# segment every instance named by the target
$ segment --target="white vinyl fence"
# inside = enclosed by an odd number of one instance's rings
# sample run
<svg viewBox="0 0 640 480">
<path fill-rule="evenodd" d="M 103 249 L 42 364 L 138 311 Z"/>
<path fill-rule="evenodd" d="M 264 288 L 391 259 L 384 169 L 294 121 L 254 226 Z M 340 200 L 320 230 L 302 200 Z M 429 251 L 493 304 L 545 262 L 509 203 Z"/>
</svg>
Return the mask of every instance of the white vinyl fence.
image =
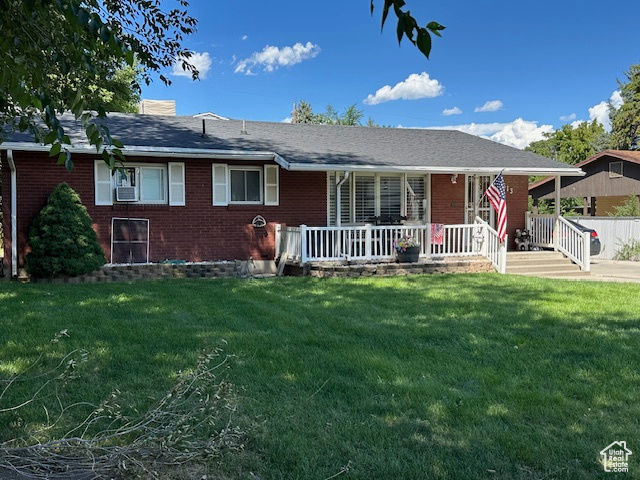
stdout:
<svg viewBox="0 0 640 480">
<path fill-rule="evenodd" d="M 590 228 L 595 229 L 601 242 L 602 248 L 601 253 L 594 257 L 602 259 L 613 259 L 623 244 L 628 243 L 632 240 L 640 241 L 640 217 L 572 217 L 571 219 L 584 226 Z"/>
</svg>

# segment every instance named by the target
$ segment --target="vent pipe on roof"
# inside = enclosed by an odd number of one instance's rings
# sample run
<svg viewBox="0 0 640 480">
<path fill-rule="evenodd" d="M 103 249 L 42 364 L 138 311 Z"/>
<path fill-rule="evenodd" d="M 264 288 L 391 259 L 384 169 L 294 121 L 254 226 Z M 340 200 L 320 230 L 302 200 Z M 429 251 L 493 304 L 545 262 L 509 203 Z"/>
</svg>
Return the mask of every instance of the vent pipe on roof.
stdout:
<svg viewBox="0 0 640 480">
<path fill-rule="evenodd" d="M 204 117 L 202 120 L 202 132 L 201 136 L 204 137 L 206 136 L 206 125 Z"/>
<path fill-rule="evenodd" d="M 244 119 L 242 122 L 242 127 L 241 134 L 248 135 L 248 133 L 246 129 L 246 124 Z"/>
</svg>

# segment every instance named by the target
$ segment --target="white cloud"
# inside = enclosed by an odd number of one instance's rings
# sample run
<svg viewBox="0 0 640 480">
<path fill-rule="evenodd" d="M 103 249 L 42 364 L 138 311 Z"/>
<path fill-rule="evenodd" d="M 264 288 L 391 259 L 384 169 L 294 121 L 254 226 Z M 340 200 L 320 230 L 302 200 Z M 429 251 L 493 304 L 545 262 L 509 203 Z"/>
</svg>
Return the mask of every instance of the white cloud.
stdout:
<svg viewBox="0 0 640 480">
<path fill-rule="evenodd" d="M 199 72 L 199 79 L 204 80 L 211 68 L 212 60 L 208 52 L 199 53 L 194 51 L 190 58 L 186 59 L 188 63 L 194 65 Z M 182 63 L 180 58 L 176 58 L 172 67 L 172 75 L 177 76 L 182 76 L 191 78 L 191 72 L 182 68 L 181 63 Z"/>
<path fill-rule="evenodd" d="M 624 103 L 619 90 L 613 92 L 608 101 L 602 101 L 598 104 L 588 109 L 590 121 L 596 120 L 604 126 L 605 131 L 610 131 L 611 127 L 609 117 L 609 101 L 613 107 L 617 109 Z"/>
<path fill-rule="evenodd" d="M 463 113 L 461 109 L 457 107 L 454 107 L 449 109 L 445 109 L 442 111 L 442 115 L 446 116 L 462 114 Z"/>
<path fill-rule="evenodd" d="M 289 124 L 293 122 L 293 121 L 292 117 L 286 117 L 285 119 L 281 120 L 281 123 L 289 123 Z"/>
<path fill-rule="evenodd" d="M 242 40 L 244 41 L 248 39 L 248 35 L 244 35 L 241 37 L 241 41 Z"/>
<path fill-rule="evenodd" d="M 561 121 L 572 121 L 576 119 L 577 117 L 575 113 L 571 113 L 573 114 L 561 116 L 559 117 Z"/>
<path fill-rule="evenodd" d="M 500 123 L 496 122 L 492 123 L 480 124 L 473 123 L 469 124 L 435 127 L 427 127 L 433 129 L 438 129 L 457 130 L 485 138 L 510 146 L 517 148 L 522 149 L 532 142 L 544 139 L 543 133 L 553 132 L 553 125 L 542 125 L 538 126 L 538 122 L 534 121 L 529 121 L 518 118 L 510 123 Z"/>
<path fill-rule="evenodd" d="M 413 100 L 423 98 L 432 98 L 443 94 L 444 88 L 437 79 L 431 79 L 428 73 L 423 72 L 420 74 L 412 74 L 403 81 L 398 83 L 393 87 L 386 85 L 377 90 L 375 94 L 369 94 L 363 102 L 368 105 L 374 105 L 393 100 L 403 99 L 406 100 Z"/>
<path fill-rule="evenodd" d="M 491 101 L 487 101 L 484 105 L 480 107 L 476 107 L 474 111 L 477 112 L 494 112 L 503 109 L 503 105 L 502 101 L 498 100 L 495 100 Z"/>
<path fill-rule="evenodd" d="M 283 66 L 291 66 L 300 63 L 305 60 L 311 59 L 317 56 L 320 52 L 320 47 L 308 41 L 305 45 L 297 43 L 291 47 L 287 46 L 280 48 L 268 45 L 260 52 L 255 52 L 248 58 L 240 61 L 233 72 L 248 75 L 253 74 L 252 67 L 257 66 L 261 68 L 266 72 L 272 72 Z"/>
<path fill-rule="evenodd" d="M 199 53 L 195 51 L 186 61 L 197 68 L 200 75 L 200 80 L 204 80 L 211 69 L 212 60 L 208 52 Z M 171 74 L 177 77 L 186 77 L 191 78 L 191 72 L 182 69 L 182 60 L 177 57 L 173 63 L 173 67 Z"/>
</svg>

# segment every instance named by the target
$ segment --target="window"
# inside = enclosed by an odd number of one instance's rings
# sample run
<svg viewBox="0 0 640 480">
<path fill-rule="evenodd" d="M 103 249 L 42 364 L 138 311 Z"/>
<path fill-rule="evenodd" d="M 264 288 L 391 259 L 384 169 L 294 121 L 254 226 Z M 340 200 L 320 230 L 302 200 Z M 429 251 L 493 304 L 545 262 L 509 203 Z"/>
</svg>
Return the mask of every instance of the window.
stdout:
<svg viewBox="0 0 640 480">
<path fill-rule="evenodd" d="M 230 188 L 230 203 L 262 203 L 262 173 L 261 169 L 235 169 L 229 168 Z"/>
<path fill-rule="evenodd" d="M 375 201 L 376 192 L 375 185 L 375 176 L 371 175 L 357 175 L 355 178 L 355 223 L 366 223 L 373 222 L 376 216 Z"/>
<path fill-rule="evenodd" d="M 424 175 L 352 173 L 347 181 L 342 184 L 340 194 L 340 208 L 341 224 L 356 223 L 373 223 L 378 216 L 381 221 L 395 220 L 399 217 L 406 216 L 408 222 L 425 222 L 427 218 L 427 212 L 428 176 Z M 327 176 L 328 216 L 328 225 L 336 225 L 337 203 L 337 186 L 344 178 L 344 173 L 338 172 L 329 172 Z"/>
<path fill-rule="evenodd" d="M 225 206 L 231 204 L 252 204 L 279 205 L 279 167 L 275 165 L 266 165 L 262 167 L 250 167 L 230 166 L 222 164 L 212 164 L 212 194 L 214 206 Z"/>
<path fill-rule="evenodd" d="M 402 180 L 401 176 L 380 176 L 380 203 L 379 216 L 384 217 L 392 218 L 401 216 L 402 204 Z"/>
<path fill-rule="evenodd" d="M 185 206 L 185 168 L 183 162 L 170 162 L 166 164 L 126 164 L 123 170 L 116 170 L 114 175 L 102 160 L 96 160 L 94 166 L 95 198 L 96 205 L 112 205 L 116 203 L 167 204 L 174 206 Z"/>
<path fill-rule="evenodd" d="M 623 177 L 623 162 L 619 161 L 621 162 L 610 162 L 609 165 L 609 178 L 619 178 Z"/>
<path fill-rule="evenodd" d="M 126 167 L 124 171 L 118 170 L 116 173 L 116 201 L 135 202 L 149 204 L 162 204 L 167 203 L 167 194 L 166 167 L 162 166 L 140 166 L 138 167 Z"/>
<path fill-rule="evenodd" d="M 425 221 L 425 210 L 424 205 L 426 198 L 425 178 L 421 176 L 419 177 L 407 177 L 406 186 L 406 211 L 407 221 L 414 222 Z"/>
</svg>

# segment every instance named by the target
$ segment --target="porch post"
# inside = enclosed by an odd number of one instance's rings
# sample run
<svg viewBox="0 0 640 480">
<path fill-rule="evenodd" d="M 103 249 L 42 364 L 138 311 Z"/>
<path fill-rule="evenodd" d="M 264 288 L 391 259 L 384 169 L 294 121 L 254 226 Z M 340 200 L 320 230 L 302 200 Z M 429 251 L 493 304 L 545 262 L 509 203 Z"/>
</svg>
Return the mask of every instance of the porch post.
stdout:
<svg viewBox="0 0 640 480">
<path fill-rule="evenodd" d="M 281 224 L 276 224 L 275 227 L 275 258 L 277 258 L 281 252 L 281 236 L 282 228 Z"/>
<path fill-rule="evenodd" d="M 370 260 L 372 256 L 372 237 L 371 224 L 366 224 L 365 227 L 365 259 Z"/>
<path fill-rule="evenodd" d="M 583 271 L 590 272 L 590 243 L 591 241 L 589 232 L 583 232 L 582 237 L 583 235 L 583 263 L 584 261 Z"/>
<path fill-rule="evenodd" d="M 560 226 L 559 219 L 561 212 L 560 208 L 561 192 L 561 176 L 555 176 L 555 190 L 554 194 L 555 198 L 555 208 L 554 213 L 555 217 L 554 228 L 553 242 L 554 250 L 558 251 L 559 239 L 559 234 Z"/>
<path fill-rule="evenodd" d="M 506 274 L 507 252 L 508 234 L 505 238 L 504 241 L 500 243 L 499 248 L 500 253 L 499 264 L 499 273 L 504 274 Z"/>
<path fill-rule="evenodd" d="M 303 224 L 300 226 L 301 240 L 301 264 L 305 264 L 308 260 L 307 243 L 307 226 Z"/>
</svg>

